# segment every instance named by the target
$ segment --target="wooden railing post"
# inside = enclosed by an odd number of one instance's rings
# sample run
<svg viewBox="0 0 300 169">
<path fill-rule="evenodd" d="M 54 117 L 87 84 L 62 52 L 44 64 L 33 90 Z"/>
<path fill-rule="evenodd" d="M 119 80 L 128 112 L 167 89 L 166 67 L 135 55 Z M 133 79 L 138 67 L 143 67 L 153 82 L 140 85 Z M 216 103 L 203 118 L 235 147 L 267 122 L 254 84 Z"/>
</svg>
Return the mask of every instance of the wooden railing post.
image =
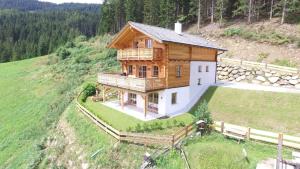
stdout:
<svg viewBox="0 0 300 169">
<path fill-rule="evenodd" d="M 221 127 L 220 125 L 221 131 L 221 133 L 224 133 L 224 121 L 221 121 Z"/>
<path fill-rule="evenodd" d="M 250 140 L 251 129 L 252 128 L 248 127 L 247 132 L 247 139 Z"/>
<path fill-rule="evenodd" d="M 173 133 L 172 138 L 172 147 L 174 147 L 175 143 L 175 135 Z"/>
<path fill-rule="evenodd" d="M 188 133 L 188 126 L 186 126 L 185 129 L 185 137 L 187 137 Z"/>
</svg>

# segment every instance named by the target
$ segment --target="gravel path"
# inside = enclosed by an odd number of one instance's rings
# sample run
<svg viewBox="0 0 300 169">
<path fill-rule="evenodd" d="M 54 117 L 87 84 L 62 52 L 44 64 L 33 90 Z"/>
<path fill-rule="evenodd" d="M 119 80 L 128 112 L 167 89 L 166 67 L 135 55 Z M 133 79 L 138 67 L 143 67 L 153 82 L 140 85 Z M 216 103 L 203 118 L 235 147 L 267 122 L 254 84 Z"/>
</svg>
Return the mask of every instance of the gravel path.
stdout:
<svg viewBox="0 0 300 169">
<path fill-rule="evenodd" d="M 300 89 L 292 88 L 277 87 L 271 86 L 266 86 L 257 84 L 243 83 L 235 82 L 231 82 L 217 81 L 217 82 L 214 86 L 226 87 L 231 88 L 241 89 L 248 90 L 265 91 L 273 92 L 290 93 L 296 93 L 300 94 Z"/>
</svg>

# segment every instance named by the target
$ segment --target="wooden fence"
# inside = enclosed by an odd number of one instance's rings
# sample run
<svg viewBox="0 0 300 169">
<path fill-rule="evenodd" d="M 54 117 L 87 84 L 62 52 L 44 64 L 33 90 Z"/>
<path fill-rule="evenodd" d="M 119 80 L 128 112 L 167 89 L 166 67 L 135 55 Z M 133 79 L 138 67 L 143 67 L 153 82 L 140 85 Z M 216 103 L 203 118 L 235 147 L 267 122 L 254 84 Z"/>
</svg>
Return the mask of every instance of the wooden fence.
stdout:
<svg viewBox="0 0 300 169">
<path fill-rule="evenodd" d="M 262 63 L 250 61 L 247 61 L 239 59 L 234 59 L 219 57 L 218 60 L 218 62 L 228 63 L 231 64 L 244 66 L 249 67 L 263 68 L 266 69 L 277 71 L 288 73 L 298 74 L 300 73 L 300 69 L 290 67 L 280 66 L 272 64 Z"/>
<path fill-rule="evenodd" d="M 276 144 L 282 139 L 283 143 L 283 145 L 289 147 L 293 148 L 298 149 L 300 150 L 300 137 L 297 137 L 280 133 L 276 133 L 267 131 L 259 130 L 251 128 L 240 126 L 222 122 L 223 121 L 217 121 L 213 124 L 215 125 L 215 130 L 218 131 L 222 133 L 227 129 L 234 129 L 245 132 L 247 136 L 247 139 L 250 140 L 250 139 L 264 142 Z"/>
<path fill-rule="evenodd" d="M 189 135 L 193 130 L 193 124 L 188 125 L 183 128 L 172 135 L 156 135 L 152 134 L 140 133 L 125 132 L 119 131 L 100 119 L 98 118 L 90 112 L 78 102 L 76 103 L 79 110 L 81 112 L 94 122 L 94 123 L 102 129 L 108 134 L 109 134 L 115 138 L 120 141 L 125 141 L 133 143 L 148 145 L 160 145 L 173 146 L 179 142 L 182 139 Z"/>
</svg>

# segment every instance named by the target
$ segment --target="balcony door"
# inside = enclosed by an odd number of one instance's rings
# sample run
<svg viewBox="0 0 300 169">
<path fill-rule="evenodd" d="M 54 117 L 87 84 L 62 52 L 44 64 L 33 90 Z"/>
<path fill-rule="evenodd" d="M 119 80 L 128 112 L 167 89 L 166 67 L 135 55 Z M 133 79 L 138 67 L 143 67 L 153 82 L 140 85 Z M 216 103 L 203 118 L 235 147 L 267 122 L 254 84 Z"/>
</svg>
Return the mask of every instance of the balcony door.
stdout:
<svg viewBox="0 0 300 169">
<path fill-rule="evenodd" d="M 147 72 L 147 66 L 139 66 L 139 78 L 146 78 Z"/>
<path fill-rule="evenodd" d="M 137 98 L 136 94 L 132 93 L 128 93 L 128 104 L 135 105 L 136 105 L 137 101 L 136 100 L 136 96 Z"/>
</svg>

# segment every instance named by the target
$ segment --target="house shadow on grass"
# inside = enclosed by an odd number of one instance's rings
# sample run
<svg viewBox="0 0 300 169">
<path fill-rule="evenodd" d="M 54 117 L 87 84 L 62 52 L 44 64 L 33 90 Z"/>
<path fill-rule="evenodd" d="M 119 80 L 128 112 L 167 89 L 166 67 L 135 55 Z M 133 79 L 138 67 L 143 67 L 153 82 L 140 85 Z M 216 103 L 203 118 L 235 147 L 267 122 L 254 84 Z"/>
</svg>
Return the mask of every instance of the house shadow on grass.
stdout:
<svg viewBox="0 0 300 169">
<path fill-rule="evenodd" d="M 194 113 L 198 106 L 205 101 L 209 104 L 214 94 L 218 89 L 218 87 L 216 86 L 212 86 L 207 89 L 207 90 L 201 97 L 197 102 L 188 112 L 189 113 L 193 115 L 194 115 Z"/>
</svg>

